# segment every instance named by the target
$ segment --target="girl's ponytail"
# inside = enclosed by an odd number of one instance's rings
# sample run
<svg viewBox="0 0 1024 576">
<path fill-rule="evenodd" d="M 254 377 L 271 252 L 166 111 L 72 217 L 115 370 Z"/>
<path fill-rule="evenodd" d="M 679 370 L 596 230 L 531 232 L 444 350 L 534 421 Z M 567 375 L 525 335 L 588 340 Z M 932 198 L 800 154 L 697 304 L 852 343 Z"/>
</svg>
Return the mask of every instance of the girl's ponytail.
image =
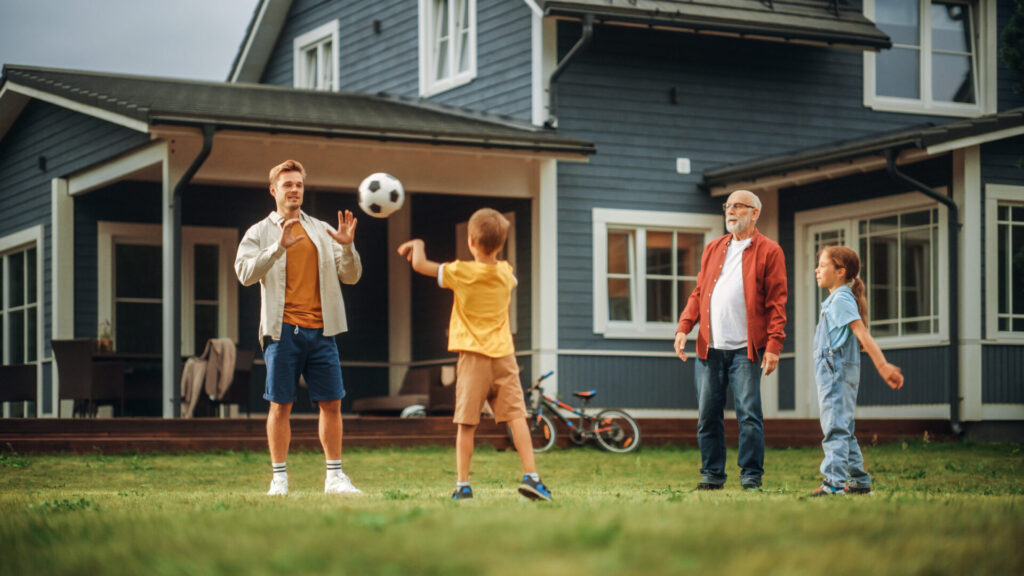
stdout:
<svg viewBox="0 0 1024 576">
<path fill-rule="evenodd" d="M 856 300 L 859 314 L 864 322 L 867 323 L 867 319 L 868 309 L 866 297 L 866 289 L 864 283 L 857 275 L 853 280 L 851 288 L 853 294 Z"/>
</svg>

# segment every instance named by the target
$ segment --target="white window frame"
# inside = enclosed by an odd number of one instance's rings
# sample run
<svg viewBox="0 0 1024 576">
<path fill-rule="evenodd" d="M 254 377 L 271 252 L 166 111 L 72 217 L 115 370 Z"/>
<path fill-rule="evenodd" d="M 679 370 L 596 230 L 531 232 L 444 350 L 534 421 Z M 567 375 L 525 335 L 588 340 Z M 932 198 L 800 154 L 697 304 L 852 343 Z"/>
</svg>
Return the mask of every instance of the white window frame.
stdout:
<svg viewBox="0 0 1024 576">
<path fill-rule="evenodd" d="M 807 228 L 814 224 L 849 222 L 847 245 L 859 253 L 860 236 L 857 223 L 861 220 L 920 210 L 938 209 L 938 224 L 936 232 L 936 240 L 938 251 L 937 264 L 938 301 L 932 304 L 937 310 L 939 328 L 936 333 L 921 335 L 889 336 L 875 338 L 880 347 L 888 349 L 925 347 L 948 344 L 949 334 L 948 301 L 949 272 L 948 265 L 948 209 L 943 205 L 918 193 L 908 193 L 870 200 L 800 212 L 795 215 L 794 226 L 797 253 L 794 278 L 801 279 L 813 278 L 813 267 L 809 267 L 808 251 L 813 247 L 806 245 Z M 813 332 L 817 319 L 803 312 L 807 299 L 817 297 L 809 288 L 809 281 L 796 281 L 795 294 L 799 317 L 804 317 L 807 321 L 799 321 L 798 330 L 802 329 L 809 337 Z M 946 194 L 946 187 L 935 188 L 939 194 Z"/>
<path fill-rule="evenodd" d="M 339 77 L 340 73 L 339 58 L 339 33 L 340 27 L 338 19 L 306 32 L 295 38 L 293 42 L 293 87 L 300 89 L 331 91 L 338 91 L 340 84 Z M 331 73 L 331 86 L 317 86 L 318 79 L 310 79 L 306 77 L 305 57 L 306 53 L 316 49 L 318 65 L 324 61 L 324 46 L 331 45 L 331 57 L 329 62 Z"/>
<path fill-rule="evenodd" d="M 635 265 L 631 288 L 634 297 L 632 322 L 609 321 L 607 283 L 607 264 L 608 252 L 607 239 L 609 230 L 629 228 L 639 232 L 651 229 L 703 234 L 705 244 L 724 234 L 724 217 L 720 215 L 651 211 L 594 208 L 592 212 L 593 288 L 593 331 L 609 339 L 673 339 L 677 322 L 646 322 L 646 271 L 636 263 L 644 261 L 640 258 L 643 243 L 636 240 L 632 257 Z M 684 307 L 685 303 L 680 303 L 680 310 Z"/>
<path fill-rule="evenodd" d="M 970 3 L 976 26 L 973 64 L 977 103 L 969 104 L 934 101 L 931 97 L 931 57 L 930 12 L 933 0 L 919 0 L 919 9 L 921 33 L 920 42 L 921 65 L 920 72 L 921 98 L 917 99 L 880 96 L 876 95 L 876 51 L 865 51 L 863 57 L 863 96 L 864 106 L 878 111 L 960 117 L 972 117 L 981 114 L 997 112 L 998 87 L 996 83 L 998 44 L 996 29 L 996 0 L 964 0 L 965 5 Z M 863 0 L 863 14 L 874 23 L 876 0 Z"/>
<path fill-rule="evenodd" d="M 182 226 L 181 308 L 181 350 L 183 355 L 199 355 L 204 343 L 194 343 L 194 245 L 199 244 L 215 244 L 219 246 L 218 279 L 218 337 L 229 338 L 238 342 L 238 284 L 233 268 L 233 257 L 238 247 L 238 233 L 236 229 L 225 228 Z M 115 285 L 114 248 L 117 243 L 126 243 L 158 246 L 162 244 L 162 229 L 161 225 L 99 221 L 98 226 L 98 299 L 97 303 L 98 321 L 109 320 L 115 349 L 117 345 L 116 322 L 113 290 Z"/>
<path fill-rule="evenodd" d="M 476 0 L 419 0 L 419 65 L 420 97 L 428 97 L 471 82 L 477 76 L 477 5 Z M 438 1 L 448 2 L 447 16 L 449 35 L 449 45 L 448 54 L 450 75 L 442 79 L 435 79 L 438 24 L 436 10 Z M 451 9 L 451 5 L 461 1 L 468 3 L 468 48 L 467 55 L 468 61 L 465 72 L 459 73 L 457 44 L 450 39 L 460 35 L 457 25 L 457 11 Z"/>
<path fill-rule="evenodd" d="M 42 364 L 50 359 L 45 357 L 43 345 L 45 328 L 43 324 L 45 299 L 43 289 L 43 263 L 44 259 L 43 226 L 37 225 L 0 238 L 0 266 L 3 266 L 2 284 L 0 284 L 0 306 L 8 301 L 7 287 L 9 276 L 7 255 L 36 248 L 36 288 L 37 292 L 36 313 L 36 360 L 24 363 L 36 365 L 37 380 L 36 385 L 36 416 L 43 415 L 41 403 L 43 398 L 42 379 Z M 6 364 L 10 356 L 9 320 L 6 316 L 7 309 L 0 309 L 0 314 L 5 318 L 0 329 L 4 330 L 3 345 L 0 349 L 0 365 Z M 3 403 L 2 416 L 10 417 L 10 403 Z M 28 404 L 23 403 L 23 415 Z"/>
<path fill-rule="evenodd" d="M 997 210 L 1000 203 L 1010 203 L 1024 205 L 1024 186 L 988 184 L 985 187 L 985 257 L 986 271 L 985 293 L 986 310 L 985 314 L 986 324 L 986 339 L 1003 343 L 1024 344 L 1024 332 L 1000 331 L 998 327 L 998 217 Z"/>
</svg>

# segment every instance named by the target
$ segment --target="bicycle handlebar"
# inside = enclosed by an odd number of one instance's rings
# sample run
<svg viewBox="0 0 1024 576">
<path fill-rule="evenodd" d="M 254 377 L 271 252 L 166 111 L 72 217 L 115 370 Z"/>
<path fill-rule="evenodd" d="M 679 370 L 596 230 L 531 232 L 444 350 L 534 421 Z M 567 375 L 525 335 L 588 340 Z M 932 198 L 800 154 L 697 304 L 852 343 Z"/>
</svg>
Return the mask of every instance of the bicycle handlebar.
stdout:
<svg viewBox="0 0 1024 576">
<path fill-rule="evenodd" d="M 546 379 L 554 374 L 554 370 L 552 370 L 542 375 L 538 378 L 538 382 L 542 381 Z"/>
</svg>

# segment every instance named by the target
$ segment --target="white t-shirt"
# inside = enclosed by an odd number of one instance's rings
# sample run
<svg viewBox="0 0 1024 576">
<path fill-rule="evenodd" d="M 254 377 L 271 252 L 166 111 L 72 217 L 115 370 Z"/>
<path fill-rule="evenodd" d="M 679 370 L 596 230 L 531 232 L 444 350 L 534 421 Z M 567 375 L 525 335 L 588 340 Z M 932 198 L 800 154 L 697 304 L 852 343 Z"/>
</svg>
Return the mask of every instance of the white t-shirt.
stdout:
<svg viewBox="0 0 1024 576">
<path fill-rule="evenodd" d="M 733 350 L 747 348 L 747 327 L 742 270 L 742 252 L 752 243 L 752 237 L 742 241 L 732 240 L 729 245 L 724 263 L 711 295 L 710 328 L 710 347 L 722 350 Z"/>
</svg>

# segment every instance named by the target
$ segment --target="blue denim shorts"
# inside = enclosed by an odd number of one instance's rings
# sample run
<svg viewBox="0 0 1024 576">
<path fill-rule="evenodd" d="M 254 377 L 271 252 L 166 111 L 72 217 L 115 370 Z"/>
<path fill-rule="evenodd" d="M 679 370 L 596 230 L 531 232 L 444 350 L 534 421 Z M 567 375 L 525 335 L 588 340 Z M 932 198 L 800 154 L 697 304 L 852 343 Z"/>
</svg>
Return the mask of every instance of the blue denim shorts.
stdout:
<svg viewBox="0 0 1024 576">
<path fill-rule="evenodd" d="M 293 403 L 296 398 L 296 390 L 300 375 L 304 377 L 310 393 L 310 399 L 315 402 L 338 400 L 343 398 L 345 394 L 337 346 L 333 337 L 324 337 L 322 329 L 307 329 L 284 323 L 280 340 L 272 340 L 263 351 L 267 372 L 264 400 L 279 403 Z"/>
</svg>

